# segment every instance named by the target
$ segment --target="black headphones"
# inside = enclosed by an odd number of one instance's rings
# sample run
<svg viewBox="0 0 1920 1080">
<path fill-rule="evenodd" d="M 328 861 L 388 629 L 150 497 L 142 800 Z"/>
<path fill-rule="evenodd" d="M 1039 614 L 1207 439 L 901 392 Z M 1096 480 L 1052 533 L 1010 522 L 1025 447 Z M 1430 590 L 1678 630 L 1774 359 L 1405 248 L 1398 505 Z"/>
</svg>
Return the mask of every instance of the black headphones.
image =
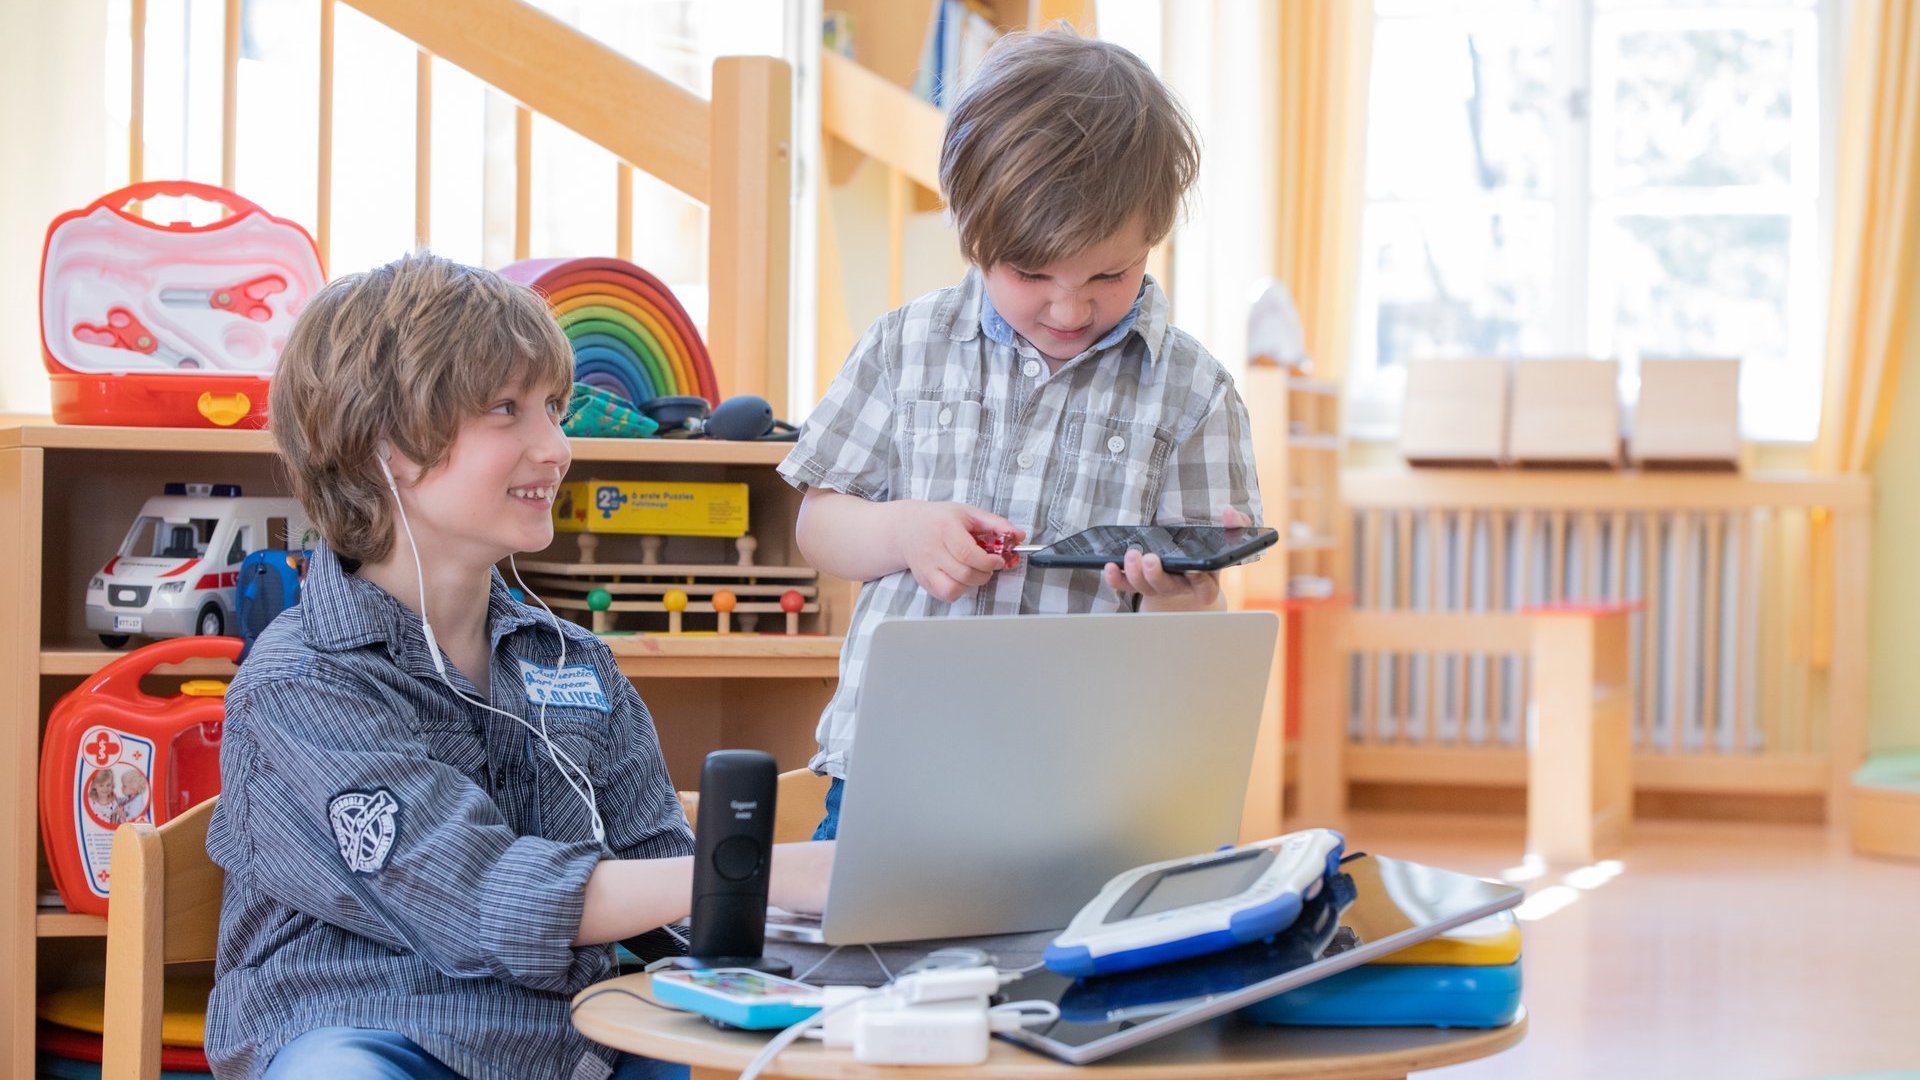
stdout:
<svg viewBox="0 0 1920 1080">
<path fill-rule="evenodd" d="M 658 396 L 638 406 L 639 411 L 659 424 L 661 436 L 702 437 L 734 441 L 794 441 L 799 431 L 794 425 L 775 418 L 770 404 L 763 398 L 752 395 L 739 395 L 712 406 L 701 396 Z"/>
</svg>

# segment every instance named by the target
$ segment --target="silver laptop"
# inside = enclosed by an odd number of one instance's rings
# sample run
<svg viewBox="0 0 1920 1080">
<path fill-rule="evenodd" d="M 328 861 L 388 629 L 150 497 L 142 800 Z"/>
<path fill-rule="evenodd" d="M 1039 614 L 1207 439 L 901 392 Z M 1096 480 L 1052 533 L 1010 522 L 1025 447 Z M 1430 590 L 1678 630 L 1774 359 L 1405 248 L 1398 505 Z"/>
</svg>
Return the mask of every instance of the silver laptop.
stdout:
<svg viewBox="0 0 1920 1080">
<path fill-rule="evenodd" d="M 1011 933 L 1062 928 L 1111 876 L 1141 864 L 1208 851 L 1236 841 L 1277 633 L 1277 616 L 1267 612 L 1188 613 L 897 619 L 881 623 L 872 636 L 825 914 L 812 924 L 776 913 L 767 937 L 838 945 Z"/>
</svg>

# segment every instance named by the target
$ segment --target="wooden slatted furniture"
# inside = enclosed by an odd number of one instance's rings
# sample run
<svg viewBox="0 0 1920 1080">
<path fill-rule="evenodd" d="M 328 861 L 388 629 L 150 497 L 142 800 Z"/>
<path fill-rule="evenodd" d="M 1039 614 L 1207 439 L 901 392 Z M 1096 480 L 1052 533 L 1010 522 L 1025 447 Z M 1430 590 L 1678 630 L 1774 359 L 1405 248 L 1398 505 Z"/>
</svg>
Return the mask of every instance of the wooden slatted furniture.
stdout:
<svg viewBox="0 0 1920 1080">
<path fill-rule="evenodd" d="M 1441 647 L 1464 656 L 1525 657 L 1531 668 L 1531 692 L 1526 705 L 1533 737 L 1526 751 L 1527 851 L 1551 864 L 1585 865 L 1618 852 L 1626 840 L 1633 816 L 1632 799 L 1628 627 L 1629 605 L 1543 608 L 1523 613 L 1456 613 L 1364 610 L 1328 605 L 1303 611 L 1303 725 L 1300 743 L 1299 818 L 1292 827 L 1339 826 L 1347 811 L 1347 783 L 1355 768 L 1348 754 L 1350 660 L 1356 655 L 1409 653 Z M 1430 780 L 1441 780 L 1476 761 L 1442 746 L 1419 745 L 1403 730 L 1387 746 L 1423 766 Z"/>
<path fill-rule="evenodd" d="M 102 1080 L 156 1080 L 160 1077 L 163 974 L 167 964 L 212 961 L 216 952 L 223 874 L 206 852 L 207 829 L 216 801 L 209 799 L 159 828 L 147 823 L 129 823 L 116 830 L 112 846 L 113 900 L 108 918 Z"/>
<path fill-rule="evenodd" d="M 1866 758 L 1868 626 L 1873 532 L 1871 478 L 1792 472 L 1700 473 L 1368 468 L 1347 470 L 1341 488 L 1352 518 L 1352 600 L 1359 609 L 1512 612 L 1564 602 L 1641 604 L 1630 618 L 1634 785 L 1644 812 L 1761 815 L 1847 826 L 1852 774 Z M 1528 772 L 1517 708 L 1526 699 L 1524 663 L 1471 658 L 1461 665 L 1450 642 L 1435 638 L 1403 653 L 1364 652 L 1356 666 L 1355 720 L 1344 753 L 1349 780 L 1367 786 L 1369 802 L 1390 805 L 1392 793 L 1421 785 L 1447 785 L 1470 797 L 1523 786 Z M 1448 725 L 1407 725 L 1418 701 L 1438 702 Z"/>
<path fill-rule="evenodd" d="M 32 1075 L 36 995 L 48 989 L 99 981 L 106 919 L 37 904 L 40 854 L 36 821 L 40 731 L 46 712 L 61 695 L 120 653 L 105 651 L 83 625 L 85 584 L 112 554 L 141 503 L 169 479 L 231 482 L 262 494 L 284 490 L 268 432 L 65 427 L 17 419 L 0 427 L 0 519 L 0 608 L 8 631 L 0 639 L 0 731 L 7 738 L 0 833 L 12 842 L 0 864 L 0 894 L 8 901 L 0 918 L 0 967 L 11 977 L 0 984 L 0 1052 L 0 1076 Z M 607 639 L 623 673 L 636 680 L 655 718 L 671 774 L 692 785 L 706 753 L 725 746 L 767 749 L 786 767 L 801 766 L 814 751 L 813 728 L 837 677 L 839 648 L 853 593 L 847 583 L 821 579 L 827 611 L 800 636 L 735 633 L 726 637 L 637 635 Z M 800 561 L 791 537 L 799 496 L 773 472 L 787 448 L 778 444 L 574 439 L 575 475 L 747 483 L 760 564 L 787 565 Z M 158 672 L 150 692 L 165 693 L 185 677 L 232 677 L 232 664 L 207 659 Z M 563 535 L 543 558 L 572 558 L 574 539 Z M 810 801 L 815 823 L 820 799 L 795 797 L 794 806 Z"/>
</svg>

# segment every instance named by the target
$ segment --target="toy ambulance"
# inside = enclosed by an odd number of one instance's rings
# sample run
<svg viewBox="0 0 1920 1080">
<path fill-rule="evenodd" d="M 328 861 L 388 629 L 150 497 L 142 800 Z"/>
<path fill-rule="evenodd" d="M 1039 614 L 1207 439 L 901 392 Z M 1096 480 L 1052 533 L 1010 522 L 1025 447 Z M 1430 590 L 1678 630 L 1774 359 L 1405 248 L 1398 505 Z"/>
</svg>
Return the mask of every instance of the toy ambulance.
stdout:
<svg viewBox="0 0 1920 1080">
<path fill-rule="evenodd" d="M 315 535 L 295 498 L 242 495 L 239 485 L 168 483 L 164 495 L 147 499 L 116 555 L 90 580 L 86 595 L 86 625 L 108 648 L 120 648 L 135 634 L 153 638 L 224 635 L 235 629 L 235 589 L 243 559 L 259 548 L 311 548 Z"/>
</svg>

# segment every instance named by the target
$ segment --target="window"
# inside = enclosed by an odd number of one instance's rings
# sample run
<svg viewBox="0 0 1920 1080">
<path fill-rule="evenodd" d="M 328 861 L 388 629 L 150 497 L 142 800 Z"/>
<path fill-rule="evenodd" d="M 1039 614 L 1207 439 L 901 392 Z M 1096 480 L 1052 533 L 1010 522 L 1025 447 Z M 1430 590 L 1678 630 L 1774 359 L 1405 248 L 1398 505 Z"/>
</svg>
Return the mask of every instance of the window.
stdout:
<svg viewBox="0 0 1920 1080">
<path fill-rule="evenodd" d="M 160 519 L 153 516 L 141 516 L 134 521 L 119 551 L 120 557 L 141 558 L 157 555 L 164 545 L 164 537 L 159 533 Z"/>
<path fill-rule="evenodd" d="M 1355 434 L 1384 437 L 1394 433 L 1407 359 L 1481 355 L 1587 355 L 1619 358 L 1630 397 L 1641 356 L 1735 356 L 1743 359 L 1743 421 L 1749 438 L 1808 441 L 1817 433 L 1828 276 L 1826 196 L 1838 17 L 1833 0 L 1668 3 L 1622 0 L 1377 0 L 1355 350 L 1349 370 Z"/>
</svg>

